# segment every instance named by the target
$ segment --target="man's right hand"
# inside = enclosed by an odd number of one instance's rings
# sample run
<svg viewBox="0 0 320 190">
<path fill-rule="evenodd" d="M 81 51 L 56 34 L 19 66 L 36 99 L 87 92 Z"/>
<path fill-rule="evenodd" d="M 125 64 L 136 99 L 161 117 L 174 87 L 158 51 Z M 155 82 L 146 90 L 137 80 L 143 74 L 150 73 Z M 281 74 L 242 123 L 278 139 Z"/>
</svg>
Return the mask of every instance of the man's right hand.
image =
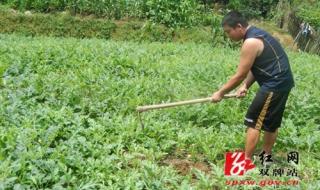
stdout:
<svg viewBox="0 0 320 190">
<path fill-rule="evenodd" d="M 241 98 L 245 96 L 246 96 L 248 90 L 246 86 L 244 85 L 242 86 L 237 90 L 236 95 L 237 93 L 237 98 Z"/>
</svg>

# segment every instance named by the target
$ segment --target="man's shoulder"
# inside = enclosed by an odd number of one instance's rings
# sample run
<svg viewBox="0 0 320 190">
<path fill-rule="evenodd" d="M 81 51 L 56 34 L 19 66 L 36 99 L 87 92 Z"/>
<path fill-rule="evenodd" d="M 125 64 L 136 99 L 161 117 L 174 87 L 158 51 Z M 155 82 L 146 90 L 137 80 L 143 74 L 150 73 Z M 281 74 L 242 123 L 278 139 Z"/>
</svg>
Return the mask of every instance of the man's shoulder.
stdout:
<svg viewBox="0 0 320 190">
<path fill-rule="evenodd" d="M 261 39 L 255 38 L 247 38 L 244 42 L 241 49 L 241 52 L 246 52 L 256 54 L 256 56 L 259 56 L 263 50 L 264 46 L 263 41 Z"/>
<path fill-rule="evenodd" d="M 249 37 L 251 38 L 247 38 L 243 43 L 242 47 L 245 48 L 257 48 L 261 46 L 263 46 L 263 41 L 261 39 L 253 37 Z"/>
</svg>

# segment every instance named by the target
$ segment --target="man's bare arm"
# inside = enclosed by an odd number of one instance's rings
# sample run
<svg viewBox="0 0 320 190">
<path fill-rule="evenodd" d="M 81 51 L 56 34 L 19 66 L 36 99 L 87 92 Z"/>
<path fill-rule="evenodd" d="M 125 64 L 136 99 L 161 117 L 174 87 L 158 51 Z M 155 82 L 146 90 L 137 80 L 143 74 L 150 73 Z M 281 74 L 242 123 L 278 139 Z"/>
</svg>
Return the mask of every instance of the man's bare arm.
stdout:
<svg viewBox="0 0 320 190">
<path fill-rule="evenodd" d="M 244 87 L 247 89 L 249 89 L 251 86 L 255 81 L 255 79 L 251 71 L 249 71 L 246 78 L 244 82 Z"/>
<path fill-rule="evenodd" d="M 238 98 L 246 96 L 248 90 L 253 83 L 254 83 L 255 79 L 251 71 L 249 71 L 245 80 L 242 86 L 239 88 L 238 89 L 236 93 Z"/>
<path fill-rule="evenodd" d="M 240 61 L 239 65 L 238 66 L 237 71 L 231 78 L 219 91 L 222 95 L 223 95 L 234 89 L 236 87 L 246 78 L 249 79 L 245 81 L 249 88 L 249 86 L 251 86 L 254 81 L 254 76 L 253 78 L 252 72 L 250 75 L 250 70 L 253 64 L 255 59 L 258 55 L 259 51 L 259 43 L 260 41 L 256 39 L 247 39 L 243 45 L 241 50 Z"/>
</svg>

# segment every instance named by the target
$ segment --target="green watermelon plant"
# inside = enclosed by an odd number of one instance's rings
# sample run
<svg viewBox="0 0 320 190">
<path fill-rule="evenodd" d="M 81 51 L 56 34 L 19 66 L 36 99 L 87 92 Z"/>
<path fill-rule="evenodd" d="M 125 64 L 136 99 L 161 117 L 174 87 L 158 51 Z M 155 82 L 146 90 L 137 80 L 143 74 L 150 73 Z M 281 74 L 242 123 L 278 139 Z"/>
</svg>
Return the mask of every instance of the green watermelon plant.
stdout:
<svg viewBox="0 0 320 190">
<path fill-rule="evenodd" d="M 243 148 L 244 132 L 243 117 L 257 88 L 256 84 L 245 99 L 229 99 L 217 104 L 209 104 L 193 105 L 143 113 L 145 129 L 141 129 L 135 110 L 136 106 L 141 105 L 175 101 L 210 96 L 214 90 L 221 86 L 236 69 L 239 54 L 237 49 L 229 48 L 216 48 L 204 43 L 145 43 L 110 41 L 94 39 L 83 39 L 43 37 L 26 37 L 0 34 L 0 72 L 1 76 L 0 99 L 0 189 L 228 189 L 223 172 L 225 152 Z M 288 102 L 288 107 L 274 152 L 279 160 L 286 161 L 282 154 L 295 150 L 301 154 L 298 169 L 299 189 L 319 189 L 319 170 L 320 166 L 318 152 L 320 148 L 319 85 L 317 78 L 320 74 L 320 57 L 303 53 L 289 52 L 290 59 L 296 83 Z M 257 179 L 261 177 L 254 172 L 251 177 Z"/>
</svg>

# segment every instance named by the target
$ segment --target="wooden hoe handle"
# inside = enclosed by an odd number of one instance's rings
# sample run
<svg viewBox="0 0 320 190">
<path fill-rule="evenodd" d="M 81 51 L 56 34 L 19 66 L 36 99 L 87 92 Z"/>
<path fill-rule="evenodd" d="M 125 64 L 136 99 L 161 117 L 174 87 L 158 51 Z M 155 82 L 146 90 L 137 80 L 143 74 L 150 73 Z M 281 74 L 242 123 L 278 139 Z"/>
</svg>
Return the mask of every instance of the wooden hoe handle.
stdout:
<svg viewBox="0 0 320 190">
<path fill-rule="evenodd" d="M 139 112 L 143 112 L 156 109 L 167 108 L 172 107 L 185 105 L 194 104 L 198 103 L 211 102 L 212 98 L 210 97 L 206 98 L 203 98 L 190 100 L 175 102 L 171 103 L 157 104 L 153 105 L 139 106 L 135 109 Z M 235 94 L 227 94 L 223 97 L 224 99 L 228 98 L 232 98 L 238 96 Z"/>
</svg>

